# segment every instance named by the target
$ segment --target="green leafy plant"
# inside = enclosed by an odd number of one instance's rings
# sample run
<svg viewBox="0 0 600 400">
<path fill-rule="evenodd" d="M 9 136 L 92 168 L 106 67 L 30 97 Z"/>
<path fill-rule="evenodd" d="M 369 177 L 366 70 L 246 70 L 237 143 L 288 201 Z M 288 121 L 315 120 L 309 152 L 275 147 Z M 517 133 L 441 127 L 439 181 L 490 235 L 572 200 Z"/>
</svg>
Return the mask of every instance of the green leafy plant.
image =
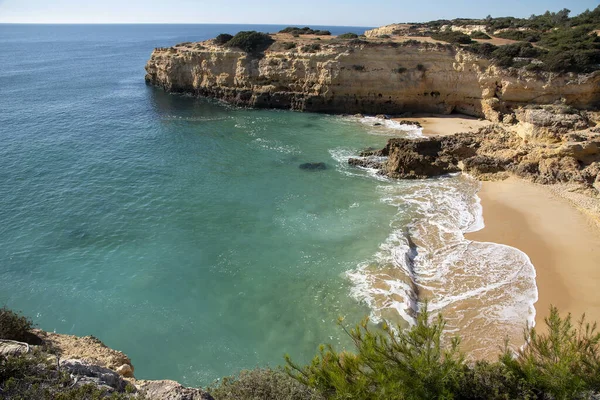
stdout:
<svg viewBox="0 0 600 400">
<path fill-rule="evenodd" d="M 348 32 L 350 33 L 346 33 L 338 35 L 337 38 L 342 39 L 356 39 L 360 36 L 354 33 Z"/>
<path fill-rule="evenodd" d="M 471 33 L 470 36 L 473 39 L 491 39 L 491 37 L 485 33 L 481 31 L 475 31 Z"/>
<path fill-rule="evenodd" d="M 253 31 L 242 31 L 239 32 L 225 44 L 229 47 L 233 47 L 238 48 L 248 53 L 257 53 L 266 50 L 274 41 L 269 34 Z"/>
<path fill-rule="evenodd" d="M 224 45 L 230 41 L 233 37 L 233 35 L 225 33 L 221 33 L 223 34 L 219 34 L 214 40 L 215 43 L 219 45 Z"/>
<path fill-rule="evenodd" d="M 460 341 L 457 337 L 450 340 L 448 348 L 444 348 L 442 339 L 445 323 L 441 315 L 430 321 L 430 314 L 425 308 L 418 318 L 415 326 L 408 330 L 404 330 L 398 325 L 395 330 L 385 324 L 382 330 L 370 328 L 368 319 L 349 331 L 343 328 L 353 341 L 356 348 L 356 353 L 336 351 L 331 345 L 321 346 L 319 353 L 308 366 L 299 366 L 286 356 L 287 372 L 301 383 L 319 390 L 325 397 L 335 399 L 426 399 L 449 398 L 457 389 L 464 364 L 464 359 L 458 348 Z"/>
<path fill-rule="evenodd" d="M 472 40 L 470 36 L 458 31 L 444 31 L 440 32 L 431 34 L 432 39 L 448 42 L 450 43 L 463 44 L 468 44 L 472 42 Z"/>
<path fill-rule="evenodd" d="M 292 378 L 281 369 L 262 369 L 259 368 L 251 370 L 243 370 L 238 376 L 226 377 L 215 383 L 206 390 L 217 400 L 236 400 L 240 399 L 249 400 L 325 400 L 316 390 L 312 389 Z"/>
<path fill-rule="evenodd" d="M 1 307 L 0 310 L 0 339 L 6 339 L 27 342 L 31 335 L 30 331 L 34 326 L 32 320 L 5 307 Z"/>
<path fill-rule="evenodd" d="M 536 328 L 526 331 L 525 337 L 527 344 L 515 355 L 507 349 L 501 359 L 502 363 L 514 374 L 527 382 L 540 393 L 550 394 L 556 399 L 570 399 L 578 397 L 583 391 L 600 391 L 600 335 L 595 324 L 586 323 L 584 314 L 576 325 L 572 325 L 570 313 L 566 318 L 561 318 L 556 307 L 551 307 L 549 316 L 545 320 L 547 332 L 540 334 Z"/>
</svg>

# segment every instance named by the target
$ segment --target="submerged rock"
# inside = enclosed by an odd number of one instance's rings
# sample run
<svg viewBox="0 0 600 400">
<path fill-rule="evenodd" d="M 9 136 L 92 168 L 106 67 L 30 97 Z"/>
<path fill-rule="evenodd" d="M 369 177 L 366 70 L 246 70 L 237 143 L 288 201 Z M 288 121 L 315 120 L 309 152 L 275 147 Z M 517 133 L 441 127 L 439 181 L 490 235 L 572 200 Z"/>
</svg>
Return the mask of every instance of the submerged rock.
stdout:
<svg viewBox="0 0 600 400">
<path fill-rule="evenodd" d="M 324 162 L 314 162 L 312 163 L 304 163 L 299 165 L 299 168 L 305 170 L 324 170 L 328 168 Z"/>
</svg>

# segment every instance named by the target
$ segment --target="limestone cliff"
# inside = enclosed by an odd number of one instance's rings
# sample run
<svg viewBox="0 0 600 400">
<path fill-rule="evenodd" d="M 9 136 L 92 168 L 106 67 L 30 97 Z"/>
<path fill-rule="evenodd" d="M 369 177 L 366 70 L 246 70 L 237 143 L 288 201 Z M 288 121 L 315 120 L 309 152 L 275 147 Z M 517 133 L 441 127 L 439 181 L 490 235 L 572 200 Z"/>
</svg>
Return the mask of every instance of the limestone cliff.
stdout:
<svg viewBox="0 0 600 400">
<path fill-rule="evenodd" d="M 489 61 L 452 45 L 411 41 L 395 42 L 320 40 L 294 39 L 290 36 L 278 39 L 271 47 L 259 56 L 216 45 L 211 41 L 195 44 L 188 43 L 169 48 L 156 49 L 146 65 L 146 81 L 170 92 L 181 92 L 221 99 L 239 105 L 334 113 L 374 113 L 400 114 L 406 112 L 462 113 L 497 121 L 513 117 L 513 110 L 525 104 L 550 104 L 558 102 L 580 109 L 593 108 L 600 103 L 600 72 L 589 74 L 557 74 L 498 68 Z M 295 48 L 289 49 L 290 43 L 283 40 L 295 40 Z"/>
</svg>

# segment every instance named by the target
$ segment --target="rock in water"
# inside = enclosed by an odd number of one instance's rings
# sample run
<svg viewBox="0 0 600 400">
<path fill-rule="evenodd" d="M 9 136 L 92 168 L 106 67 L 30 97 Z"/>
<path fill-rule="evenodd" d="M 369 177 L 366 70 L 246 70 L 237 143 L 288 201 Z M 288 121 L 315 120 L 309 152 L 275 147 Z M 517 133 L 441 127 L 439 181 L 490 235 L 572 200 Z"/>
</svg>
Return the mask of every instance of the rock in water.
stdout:
<svg viewBox="0 0 600 400">
<path fill-rule="evenodd" d="M 299 168 L 305 170 L 324 170 L 328 168 L 324 162 L 315 162 L 313 163 L 304 163 L 299 165 Z"/>
</svg>

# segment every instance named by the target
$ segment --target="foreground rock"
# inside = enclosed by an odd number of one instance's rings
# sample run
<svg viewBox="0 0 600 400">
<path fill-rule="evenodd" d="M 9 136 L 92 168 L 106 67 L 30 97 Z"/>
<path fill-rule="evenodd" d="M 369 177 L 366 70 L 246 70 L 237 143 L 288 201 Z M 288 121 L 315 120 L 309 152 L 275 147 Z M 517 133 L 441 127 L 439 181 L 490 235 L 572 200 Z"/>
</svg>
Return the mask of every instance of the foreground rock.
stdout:
<svg viewBox="0 0 600 400">
<path fill-rule="evenodd" d="M 134 399 L 136 391 L 151 400 L 212 400 L 211 396 L 201 389 L 187 388 L 174 381 L 162 380 L 157 381 L 145 380 L 136 380 L 133 375 L 134 369 L 130 359 L 123 353 L 108 347 L 98 339 L 92 336 L 80 337 L 35 330 L 34 333 L 43 340 L 43 345 L 58 363 L 61 369 L 68 372 L 77 386 L 92 384 L 100 389 L 117 393 L 131 393 Z M 10 343 L 6 343 L 7 352 L 16 349 L 21 353 L 26 352 L 27 348 L 18 344 L 9 347 Z"/>
</svg>

